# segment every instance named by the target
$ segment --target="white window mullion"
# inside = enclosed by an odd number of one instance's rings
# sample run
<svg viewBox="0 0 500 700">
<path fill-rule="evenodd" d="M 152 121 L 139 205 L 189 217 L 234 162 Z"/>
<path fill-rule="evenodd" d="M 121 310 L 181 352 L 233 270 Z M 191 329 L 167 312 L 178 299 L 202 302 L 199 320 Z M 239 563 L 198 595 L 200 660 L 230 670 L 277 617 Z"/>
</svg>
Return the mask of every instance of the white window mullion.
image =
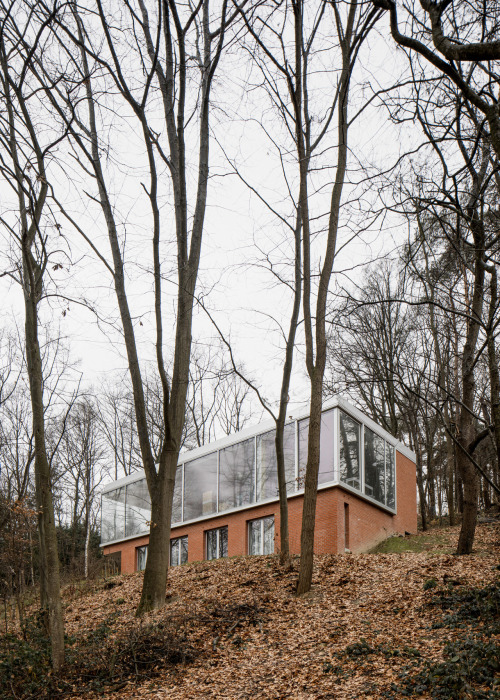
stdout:
<svg viewBox="0 0 500 700">
<path fill-rule="evenodd" d="M 220 465 L 220 450 L 217 450 L 217 460 L 216 475 L 217 473 L 216 482 L 216 511 L 218 514 L 219 510 L 219 487 Z"/>
<path fill-rule="evenodd" d="M 295 420 L 295 478 L 294 491 L 297 491 L 299 487 L 299 424 L 298 420 Z"/>
<path fill-rule="evenodd" d="M 185 464 L 184 462 L 181 466 L 181 486 L 182 490 L 181 495 L 181 520 L 183 523 L 184 519 L 184 478 L 185 480 L 184 473 Z"/>
</svg>

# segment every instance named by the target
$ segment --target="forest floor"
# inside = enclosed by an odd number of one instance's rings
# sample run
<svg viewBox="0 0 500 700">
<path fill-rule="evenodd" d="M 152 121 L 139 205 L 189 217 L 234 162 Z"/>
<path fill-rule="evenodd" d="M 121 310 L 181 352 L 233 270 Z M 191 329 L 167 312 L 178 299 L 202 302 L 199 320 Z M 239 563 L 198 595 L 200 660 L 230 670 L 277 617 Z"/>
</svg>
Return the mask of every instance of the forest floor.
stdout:
<svg viewBox="0 0 500 700">
<path fill-rule="evenodd" d="M 369 554 L 316 556 L 312 592 L 299 598 L 294 595 L 298 559 L 294 561 L 294 571 L 284 574 L 276 557 L 246 557 L 188 564 L 169 571 L 167 606 L 138 620 L 134 615 L 141 591 L 142 573 L 67 586 L 64 593 L 68 665 L 61 677 L 43 675 L 37 666 L 44 652 L 33 662 L 38 637 L 32 629 L 25 634 L 26 649 L 0 649 L 0 696 L 13 698 L 46 697 L 119 699 L 124 698 L 238 698 L 242 699 L 377 698 L 500 698 L 499 658 L 500 646 L 500 525 L 488 522 L 478 526 L 474 554 L 461 557 L 453 556 L 459 528 L 436 529 L 408 538 L 392 538 Z"/>
</svg>

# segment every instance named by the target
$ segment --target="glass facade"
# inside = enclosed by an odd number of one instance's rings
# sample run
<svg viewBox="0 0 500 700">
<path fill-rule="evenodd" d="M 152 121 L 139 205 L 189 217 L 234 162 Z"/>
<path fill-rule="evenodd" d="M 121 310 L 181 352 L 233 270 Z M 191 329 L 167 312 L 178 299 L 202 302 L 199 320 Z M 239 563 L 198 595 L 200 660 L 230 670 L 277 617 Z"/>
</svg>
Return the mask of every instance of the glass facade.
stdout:
<svg viewBox="0 0 500 700">
<path fill-rule="evenodd" d="M 258 501 L 275 498 L 279 496 L 277 469 L 277 462 L 275 441 L 276 431 L 273 430 L 257 436 L 256 492 L 256 500 Z M 295 469 L 295 423 L 285 425 L 283 444 L 286 486 L 288 495 L 296 490 Z"/>
<path fill-rule="evenodd" d="M 347 414 L 343 411 L 339 411 L 339 435 L 340 457 L 340 481 L 358 490 L 361 489 L 360 443 L 361 425 Z"/>
<path fill-rule="evenodd" d="M 385 443 L 384 439 L 370 429 L 365 427 L 364 434 L 364 452 L 365 474 L 365 493 L 381 503 L 385 503 Z"/>
<path fill-rule="evenodd" d="M 228 446 L 191 460 L 187 453 L 177 469 L 173 502 L 172 523 L 177 524 L 257 503 L 278 498 L 278 486 L 275 441 L 275 430 L 268 430 Z M 396 504 L 395 447 L 379 434 L 340 408 L 323 411 L 320 441 L 320 458 L 318 484 L 341 483 L 393 510 Z M 101 523 L 101 542 L 106 543 L 149 532 L 150 500 L 145 478 L 139 478 L 122 486 L 105 491 L 102 496 Z M 288 423 L 285 427 L 284 438 L 285 475 L 288 495 L 303 489 L 307 454 L 309 418 Z"/>
<path fill-rule="evenodd" d="M 235 444 L 220 451 L 219 456 L 219 510 L 222 511 L 249 504 L 254 502 L 255 484 L 255 439 L 251 438 Z"/>
<path fill-rule="evenodd" d="M 184 520 L 189 520 L 214 513 L 217 509 L 217 451 L 197 459 L 186 463 L 184 467 Z"/>
<path fill-rule="evenodd" d="M 104 493 L 103 492 L 101 506 L 101 540 L 105 542 L 123 538 L 125 535 L 125 507 L 126 487 L 124 486 Z"/>
<path fill-rule="evenodd" d="M 335 462 L 334 447 L 334 434 L 335 412 L 333 409 L 322 413 L 320 437 L 320 460 L 318 476 L 318 484 L 331 482 L 335 480 L 334 467 Z M 298 429 L 299 437 L 299 473 L 298 478 L 299 484 L 299 488 L 303 488 L 307 462 L 309 418 L 299 421 Z"/>
<path fill-rule="evenodd" d="M 139 534 L 145 530 L 148 526 L 150 517 L 151 503 L 146 481 L 145 479 L 129 484 L 126 488 L 125 530 L 125 537 Z"/>
</svg>

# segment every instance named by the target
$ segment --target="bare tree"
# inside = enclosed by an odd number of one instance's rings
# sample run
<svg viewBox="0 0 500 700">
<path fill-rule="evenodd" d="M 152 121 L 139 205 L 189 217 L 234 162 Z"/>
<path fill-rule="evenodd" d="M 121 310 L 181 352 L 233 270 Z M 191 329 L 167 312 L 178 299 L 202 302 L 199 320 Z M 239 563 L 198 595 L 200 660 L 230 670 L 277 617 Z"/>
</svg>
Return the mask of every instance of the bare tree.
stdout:
<svg viewBox="0 0 500 700">
<path fill-rule="evenodd" d="M 107 229 L 112 259 L 109 263 L 86 234 L 81 232 L 112 276 L 119 308 L 132 386 L 138 441 L 151 499 L 151 525 L 148 557 L 138 614 L 163 605 L 168 565 L 171 515 L 175 476 L 184 425 L 192 339 L 192 323 L 208 192 L 211 96 L 215 74 L 223 52 L 227 34 L 238 14 L 238 8 L 231 11 L 226 0 L 214 11 L 206 1 L 191 7 L 174 1 L 127 3 L 121 18 L 121 31 L 116 32 L 106 7 L 98 0 L 88 11 L 73 4 L 57 16 L 55 26 L 62 48 L 69 56 L 74 75 L 67 79 L 67 89 L 51 81 L 47 64 L 39 57 L 46 93 L 69 131 L 86 173 L 91 172 L 97 192 L 92 198 L 100 203 Z M 124 250 L 120 236 L 120 223 L 107 178 L 103 154 L 106 145 L 101 127 L 99 106 L 96 95 L 111 83 L 125 109 L 136 122 L 146 158 L 147 184 L 141 183 L 150 210 L 152 235 L 151 264 L 154 287 L 154 310 L 156 369 L 162 392 L 162 441 L 156 461 L 148 422 L 147 407 L 133 316 L 127 295 Z M 169 176 L 174 200 L 174 242 L 177 254 L 176 276 L 170 276 L 162 264 L 162 220 L 161 203 L 163 179 L 158 169 L 164 169 Z M 162 286 L 165 280 L 174 283 L 177 290 L 172 360 L 167 364 L 164 359 L 165 347 Z M 156 130 L 161 107 L 166 144 Z M 195 160 L 197 176 L 194 186 L 189 174 Z M 74 89 L 75 80 L 85 84 L 83 95 Z M 187 137 L 193 138 L 188 149 Z"/>
<path fill-rule="evenodd" d="M 500 58 L 500 42 L 497 37 L 500 12 L 496 0 L 489 0 L 479 3 L 466 3 L 450 0 L 405 0 L 399 9 L 395 0 L 372 0 L 374 7 L 389 11 L 391 35 L 398 45 L 421 56 L 442 75 L 447 77 L 458 89 L 462 95 L 487 121 L 492 148 L 500 159 L 500 116 L 498 108 L 498 90 L 500 76 L 495 62 Z M 400 11 L 403 16 L 407 34 L 400 30 Z"/>
<path fill-rule="evenodd" d="M 59 581 L 59 566 L 50 469 L 46 446 L 43 373 L 39 334 L 39 306 L 44 294 L 44 282 L 47 277 L 49 234 L 54 224 L 47 216 L 50 191 L 47 163 L 66 132 L 55 133 L 49 129 L 43 134 L 36 128 L 37 121 L 48 116 L 39 94 L 33 87 L 31 56 L 27 46 L 30 41 L 36 49 L 46 40 L 46 25 L 35 22 L 23 6 L 1 3 L 2 18 L 0 28 L 0 100 L 3 108 L 0 120 L 0 172 L 4 185 L 17 201 L 15 213 L 12 217 L 3 212 L 0 221 L 15 253 L 16 267 L 11 276 L 21 283 L 24 298 L 26 363 L 29 380 L 34 442 L 34 462 L 39 535 L 41 555 L 41 606 L 47 613 L 54 669 L 59 669 L 64 661 L 64 630 Z"/>
</svg>

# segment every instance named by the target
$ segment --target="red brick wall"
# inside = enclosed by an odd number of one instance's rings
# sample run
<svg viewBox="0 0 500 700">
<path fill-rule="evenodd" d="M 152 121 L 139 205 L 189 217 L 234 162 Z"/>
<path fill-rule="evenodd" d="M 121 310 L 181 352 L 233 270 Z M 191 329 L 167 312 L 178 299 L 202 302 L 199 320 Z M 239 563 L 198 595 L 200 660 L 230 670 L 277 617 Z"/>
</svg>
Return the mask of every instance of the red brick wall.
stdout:
<svg viewBox="0 0 500 700">
<path fill-rule="evenodd" d="M 315 554 L 344 552 L 345 544 L 344 514 L 345 504 L 349 505 L 349 549 L 354 552 L 366 550 L 392 533 L 417 532 L 416 477 L 415 463 L 396 451 L 397 495 L 397 515 L 392 515 L 373 504 L 362 499 L 338 486 L 319 491 L 317 501 L 315 537 Z M 228 525 L 228 557 L 248 554 L 248 522 L 252 519 L 275 515 L 275 551 L 279 550 L 279 503 L 250 507 L 234 513 L 220 515 L 195 523 L 172 528 L 171 538 L 188 535 L 188 561 L 197 561 L 205 558 L 205 531 Z M 121 561 L 122 573 L 130 573 L 136 570 L 136 548 L 148 543 L 147 535 L 135 539 L 103 547 L 104 554 L 121 551 Z M 303 496 L 294 496 L 289 499 L 289 517 L 290 549 L 293 554 L 299 554 Z"/>
</svg>

